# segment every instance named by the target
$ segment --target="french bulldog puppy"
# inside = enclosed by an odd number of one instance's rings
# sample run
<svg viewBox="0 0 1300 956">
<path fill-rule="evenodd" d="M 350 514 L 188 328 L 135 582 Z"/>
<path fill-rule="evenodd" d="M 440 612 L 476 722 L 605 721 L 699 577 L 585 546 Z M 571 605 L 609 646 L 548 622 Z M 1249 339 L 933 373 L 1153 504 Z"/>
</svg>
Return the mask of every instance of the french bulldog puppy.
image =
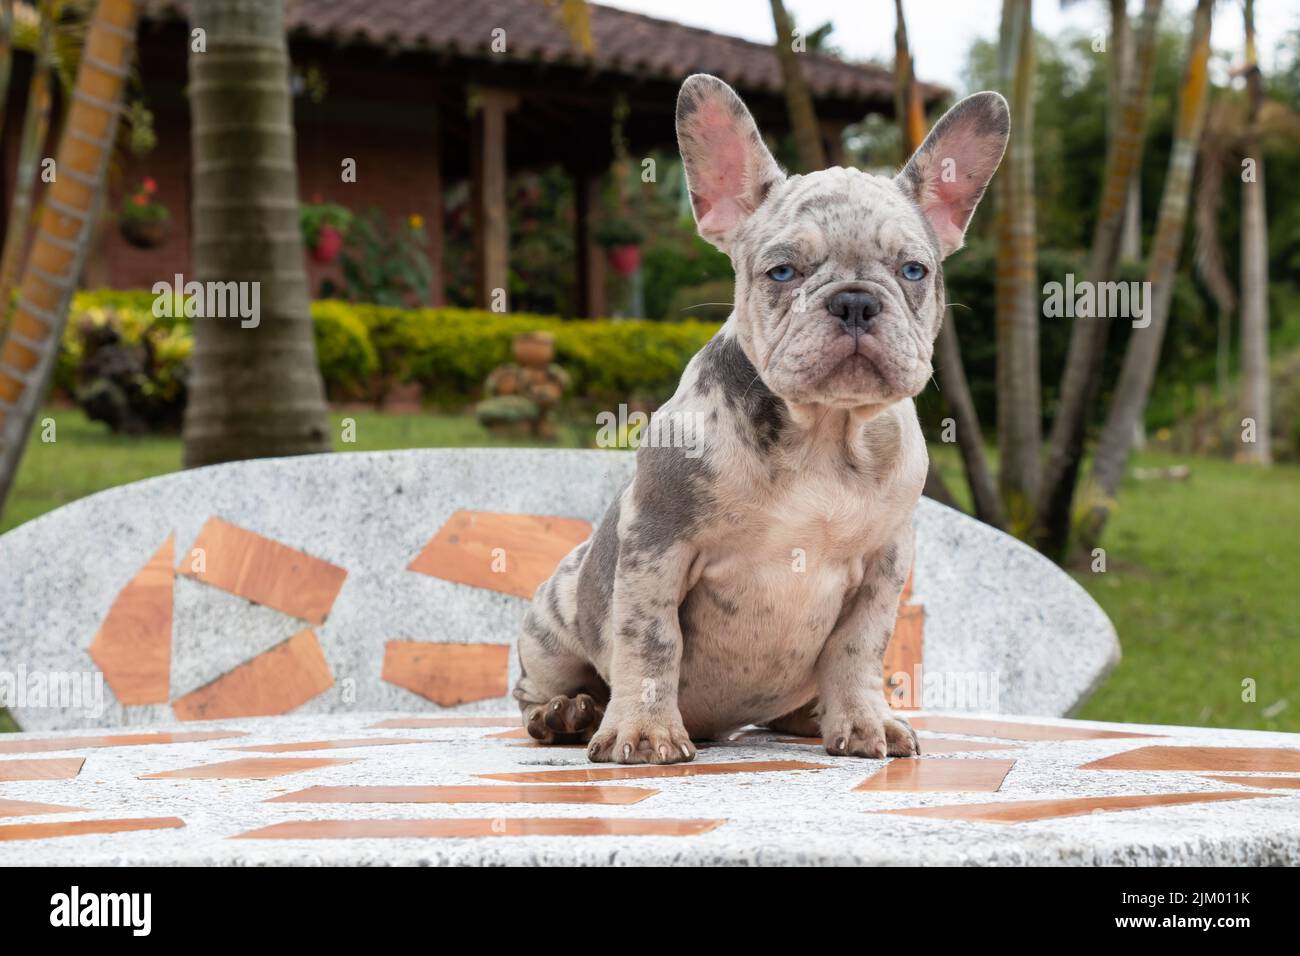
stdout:
<svg viewBox="0 0 1300 956">
<path fill-rule="evenodd" d="M 641 444 L 634 480 L 620 492 L 590 539 L 577 547 L 538 590 L 519 639 L 521 677 L 514 691 L 530 735 L 543 743 L 587 742 L 593 762 L 669 763 L 693 759 L 694 744 L 754 722 L 787 733 L 822 736 L 828 753 L 875 758 L 918 754 L 917 737 L 884 698 L 882 662 L 914 551 L 913 513 L 927 473 L 928 456 L 912 400 L 930 380 L 932 351 L 945 306 L 941 261 L 961 246 L 968 221 L 1003 155 L 1009 132 L 1008 105 L 996 92 L 977 93 L 954 105 L 894 179 L 840 167 L 789 177 L 777 166 L 738 94 L 716 77 L 699 74 L 685 80 L 676 105 L 677 132 L 699 234 L 730 256 L 735 272 L 735 308 L 721 330 L 690 362 L 675 394 L 655 415 L 651 426 L 679 416 L 700 424 L 699 448 Z"/>
</svg>

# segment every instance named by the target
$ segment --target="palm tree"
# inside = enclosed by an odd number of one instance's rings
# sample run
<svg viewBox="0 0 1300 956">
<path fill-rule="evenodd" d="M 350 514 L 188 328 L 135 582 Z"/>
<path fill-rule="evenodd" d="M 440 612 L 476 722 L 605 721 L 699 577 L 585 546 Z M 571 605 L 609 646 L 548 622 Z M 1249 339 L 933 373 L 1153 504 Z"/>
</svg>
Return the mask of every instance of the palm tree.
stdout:
<svg viewBox="0 0 1300 956">
<path fill-rule="evenodd" d="M 781 0 L 770 0 L 776 34 L 776 51 L 782 72 L 784 88 L 801 171 L 806 173 L 823 169 L 826 165 L 825 153 L 817 123 L 812 97 L 804 79 L 794 44 L 792 22 Z"/>
<path fill-rule="evenodd" d="M 38 10 L 38 36 L 35 44 L 33 68 L 19 149 L 13 196 L 0 259 L 0 328 L 8 317 L 11 291 L 17 278 L 30 220 L 39 160 L 48 132 L 52 99 L 54 0 L 41 0 Z"/>
<path fill-rule="evenodd" d="M 1245 62 L 1248 105 L 1248 124 L 1244 155 L 1254 163 L 1254 178 L 1243 177 L 1242 187 L 1240 269 L 1241 297 L 1240 333 L 1241 339 L 1241 415 L 1254 423 L 1254 441 L 1243 444 L 1238 456 L 1240 460 L 1261 464 L 1272 463 L 1268 355 L 1268 241 L 1265 206 L 1264 166 L 1259 131 L 1263 90 L 1256 49 L 1253 0 L 1244 0 Z"/>
<path fill-rule="evenodd" d="M 1228 388 L 1231 315 L 1237 308 L 1237 294 L 1227 274 L 1220 236 L 1219 219 L 1225 169 L 1236 160 L 1236 152 L 1241 146 L 1234 105 L 1228 97 L 1220 97 L 1209 104 L 1198 156 L 1198 187 L 1195 191 L 1194 223 L 1195 227 L 1194 267 L 1214 302 L 1218 316 L 1216 344 L 1216 392 L 1221 396 Z"/>
<path fill-rule="evenodd" d="M 999 528 L 1006 526 L 1001 503 L 985 457 L 982 431 L 966 377 L 953 313 L 950 309 L 941 324 L 933 356 L 942 395 L 954 419 L 958 447 L 976 515 L 980 520 Z M 920 147 L 926 134 L 926 122 L 919 89 L 916 83 L 908 40 L 902 0 L 895 0 L 896 17 L 895 84 L 896 111 L 901 131 L 904 163 Z M 925 495 L 955 507 L 952 496 L 931 462 Z"/>
<path fill-rule="evenodd" d="M 1145 412 L 1169 314 L 1173 285 L 1183 240 L 1196 155 L 1204 123 L 1209 86 L 1208 67 L 1213 0 L 1197 0 L 1187 65 L 1181 85 L 1173 143 L 1146 277 L 1152 291 L 1146 306 L 1145 327 L 1134 329 L 1128 343 L 1112 403 L 1094 461 L 1092 479 L 1096 495 L 1082 529 L 1082 547 L 1091 548 L 1099 538 L 1109 516 L 1110 503 L 1118 489 L 1131 448 L 1134 433 Z"/>
<path fill-rule="evenodd" d="M 190 23 L 206 31 L 206 52 L 191 53 L 189 90 L 193 144 L 194 276 L 197 281 L 258 283 L 261 311 L 252 327 L 234 317 L 196 320 L 188 405 L 183 430 L 185 466 L 190 467 L 231 460 L 330 451 L 328 420 L 310 315 L 302 238 L 298 224 L 297 175 L 282 0 L 195 0 Z"/>
<path fill-rule="evenodd" d="M 1134 55 L 1131 30 L 1127 14 L 1127 0 L 1108 0 L 1111 28 L 1107 77 L 1109 102 L 1112 106 L 1108 119 L 1108 140 L 1114 138 L 1119 125 L 1119 105 L 1129 75 L 1134 68 Z M 1141 185 L 1139 177 L 1134 177 L 1130 184 L 1120 246 L 1120 258 L 1136 260 L 1141 258 Z"/>
<path fill-rule="evenodd" d="M 93 235 L 95 202 L 102 189 L 134 44 L 138 5 L 137 0 L 98 0 L 88 31 L 87 47 L 97 51 L 96 57 L 82 57 L 56 159 L 57 179 L 52 187 L 26 264 L 17 305 L 0 350 L 0 507 L 3 503 L 16 473 L 35 414 L 45 393 L 66 322 L 69 304 Z"/>
<path fill-rule="evenodd" d="M 1075 318 L 1060 387 L 1059 405 L 1053 417 L 1048 456 L 1039 490 L 1033 533 L 1035 544 L 1045 555 L 1063 557 L 1069 538 L 1075 491 L 1082 459 L 1089 412 L 1096 400 L 1109 329 L 1107 321 Z M 1145 0 L 1137 31 L 1132 68 L 1127 75 L 1116 128 L 1108 146 L 1100 204 L 1086 269 L 1086 281 L 1097 283 L 1113 279 L 1118 264 L 1130 185 L 1140 170 L 1154 71 L 1157 30 L 1162 0 Z"/>
<path fill-rule="evenodd" d="M 0 130 L 4 129 L 4 124 L 12 62 L 14 14 L 14 0 L 0 0 Z"/>
<path fill-rule="evenodd" d="M 902 162 L 906 163 L 923 142 L 927 131 L 924 107 L 914 73 L 913 63 L 909 45 L 902 0 L 895 0 L 896 20 L 895 43 L 895 100 L 896 114 L 902 135 Z"/>
<path fill-rule="evenodd" d="M 1033 83 L 1035 63 L 1031 0 L 1004 0 L 1000 41 L 1001 79 L 1010 104 L 1012 133 L 1001 171 L 994 184 L 997 207 L 997 406 L 1001 493 L 1013 530 L 1022 533 L 1028 530 L 1039 485 L 1041 438 L 1041 396 L 1038 343 L 1041 302 L 1037 270 L 1033 148 Z"/>
</svg>

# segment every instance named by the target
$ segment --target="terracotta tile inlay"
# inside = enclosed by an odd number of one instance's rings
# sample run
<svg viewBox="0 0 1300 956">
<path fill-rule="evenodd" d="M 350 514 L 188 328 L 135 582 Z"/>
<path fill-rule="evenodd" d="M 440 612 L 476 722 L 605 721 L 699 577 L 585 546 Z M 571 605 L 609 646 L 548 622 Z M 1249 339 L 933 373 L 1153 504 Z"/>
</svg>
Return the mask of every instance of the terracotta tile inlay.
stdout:
<svg viewBox="0 0 1300 956">
<path fill-rule="evenodd" d="M 1300 771 L 1300 749 L 1286 748 L 1260 748 L 1148 746 L 1120 753 L 1085 764 L 1078 769 L 1101 770 L 1155 771 L 1230 771 L 1267 773 Z"/>
<path fill-rule="evenodd" d="M 0 782 L 71 779 L 77 777 L 86 758 L 80 757 L 21 760 L 8 760 L 0 761 Z"/>
<path fill-rule="evenodd" d="M 537 587 L 548 578 L 560 561 L 591 534 L 591 524 L 584 520 L 562 517 L 468 511 L 456 511 L 409 565 L 409 570 L 451 581 L 531 599 Z"/>
<path fill-rule="evenodd" d="M 269 779 L 323 767 L 356 762 L 356 758 L 242 758 L 234 760 L 144 775 L 139 779 L 245 779 L 254 780 Z"/>
<path fill-rule="evenodd" d="M 142 734 L 34 739 L 3 739 L 12 735 L 0 735 L 0 753 L 37 753 L 99 748 L 206 741 L 246 736 L 245 732 L 212 731 L 208 732 L 169 732 Z"/>
<path fill-rule="evenodd" d="M 919 716 L 908 718 L 914 729 L 944 733 L 950 733 L 1028 741 L 1050 741 L 1160 737 L 1160 734 L 1116 731 L 1082 727 L 1063 727 L 1050 725 L 939 715 L 935 716 Z"/>
<path fill-rule="evenodd" d="M 1207 779 L 1211 779 L 1221 782 L 1241 785 L 1249 787 L 1271 789 L 1300 789 L 1300 777 L 1254 776 L 1205 775 Z"/>
<path fill-rule="evenodd" d="M 922 755 L 927 755 L 955 753 L 975 753 L 1022 749 L 1013 744 L 1001 743 L 991 743 L 940 737 L 919 737 Z"/>
<path fill-rule="evenodd" d="M 689 819 L 580 818 L 503 818 L 468 819 L 344 820 L 289 821 L 238 834 L 234 839 L 330 839 L 353 838 L 452 838 L 506 836 L 688 836 L 709 832 L 722 824 L 725 820 Z"/>
<path fill-rule="evenodd" d="M 922 756 L 953 753 L 974 753 L 1021 749 L 1014 744 L 981 742 L 939 737 L 919 737 Z M 825 745 L 822 737 L 794 737 L 784 736 L 773 738 L 774 743 L 802 745 L 821 747 Z M 742 734 L 739 739 L 745 739 L 746 735 Z"/>
<path fill-rule="evenodd" d="M 85 808 L 16 800 L 0 799 L 0 818 L 56 813 L 80 812 Z"/>
<path fill-rule="evenodd" d="M 664 765 L 635 765 L 581 769 L 479 774 L 480 778 L 519 783 L 577 783 L 642 778 L 687 777 L 726 774 L 828 769 L 832 765 L 798 761 L 742 761 L 736 762 L 699 764 L 691 763 Z"/>
<path fill-rule="evenodd" d="M 899 607 L 894 632 L 886 649 L 883 661 L 884 682 L 883 687 L 886 700 L 897 709 L 916 709 L 917 688 L 911 686 L 923 658 L 924 609 L 920 605 L 906 604 Z M 897 687 L 891 685 L 891 680 L 897 675 L 899 683 Z"/>
<path fill-rule="evenodd" d="M 525 727 L 515 727 L 514 729 L 492 734 L 486 735 L 486 739 L 528 740 L 532 738 Z"/>
<path fill-rule="evenodd" d="M 366 729 L 422 729 L 444 727 L 517 727 L 520 723 L 519 716 L 495 717 L 467 717 L 396 718 L 385 720 L 370 726 Z"/>
<path fill-rule="evenodd" d="M 506 696 L 508 686 L 510 645 L 504 644 L 446 644 L 412 641 L 388 641 L 385 646 L 382 678 L 387 682 L 402 687 L 443 706 L 451 706 L 468 702 Z"/>
<path fill-rule="evenodd" d="M 181 555 L 178 572 L 246 599 L 318 625 L 324 622 L 347 575 L 344 569 L 213 516 L 203 526 L 189 553 Z M 195 571 L 194 551 L 202 548 L 203 564 Z"/>
<path fill-rule="evenodd" d="M 536 740 L 527 740 L 513 743 L 508 746 L 515 747 L 541 749 L 541 748 L 554 749 L 586 749 L 588 745 L 584 743 L 557 743 L 545 744 Z M 702 745 L 697 744 L 697 749 Z"/>
<path fill-rule="evenodd" d="M 270 744 L 223 748 L 231 751 L 264 753 L 285 753 L 369 747 L 429 743 L 423 740 L 410 738 L 375 737 L 366 738 L 301 742 L 293 743 Z"/>
<path fill-rule="evenodd" d="M 1234 792 L 1202 792 L 1194 793 L 1117 796 L 950 805 L 946 806 L 877 811 L 883 813 L 953 820 L 1007 824 L 1142 808 L 1247 799 L 1263 798 L 1277 795 Z"/>
<path fill-rule="evenodd" d="M 118 701 L 125 705 L 165 704 L 169 698 L 172 630 L 174 535 L 172 535 L 116 597 L 88 650 Z"/>
<path fill-rule="evenodd" d="M 0 826 L 0 842 L 137 831 L 179 828 L 184 827 L 184 821 L 176 817 L 112 819 L 17 824 Z"/>
<path fill-rule="evenodd" d="M 941 792 L 995 792 L 999 790 L 1006 775 L 1014 765 L 1014 760 L 967 758 L 946 759 L 942 758 L 930 759 L 901 758 L 890 760 L 885 766 L 854 789 L 860 791 Z"/>
<path fill-rule="evenodd" d="M 538 803 L 623 805 L 635 804 L 659 792 L 648 788 L 613 786 L 581 786 L 559 785 L 551 787 L 496 784 L 461 786 L 317 786 L 273 798 L 265 802 L 288 803 L 381 803 L 387 804 Z"/>
<path fill-rule="evenodd" d="M 314 631 L 304 629 L 286 641 L 258 655 L 206 685 L 173 702 L 173 711 L 180 720 L 197 720 L 285 714 L 333 686 L 333 678 Z"/>
</svg>

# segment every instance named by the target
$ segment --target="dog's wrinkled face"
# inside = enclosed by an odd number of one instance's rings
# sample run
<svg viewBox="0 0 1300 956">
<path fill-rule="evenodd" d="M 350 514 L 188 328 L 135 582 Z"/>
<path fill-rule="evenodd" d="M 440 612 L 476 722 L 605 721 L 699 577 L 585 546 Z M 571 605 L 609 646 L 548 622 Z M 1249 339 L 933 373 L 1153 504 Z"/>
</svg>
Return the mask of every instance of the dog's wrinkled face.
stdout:
<svg viewBox="0 0 1300 956">
<path fill-rule="evenodd" d="M 955 106 L 938 124 L 901 174 L 893 179 L 838 167 L 801 176 L 785 176 L 771 157 L 743 103 L 723 81 L 698 74 L 684 83 L 677 106 L 678 135 L 700 234 L 730 255 L 736 274 L 734 323 L 740 342 L 769 389 L 789 403 L 845 407 L 884 406 L 919 393 L 930 378 L 933 346 L 944 312 L 941 260 L 961 245 L 965 227 L 1002 155 L 1009 130 L 1006 102 L 995 93 L 978 93 Z"/>
</svg>

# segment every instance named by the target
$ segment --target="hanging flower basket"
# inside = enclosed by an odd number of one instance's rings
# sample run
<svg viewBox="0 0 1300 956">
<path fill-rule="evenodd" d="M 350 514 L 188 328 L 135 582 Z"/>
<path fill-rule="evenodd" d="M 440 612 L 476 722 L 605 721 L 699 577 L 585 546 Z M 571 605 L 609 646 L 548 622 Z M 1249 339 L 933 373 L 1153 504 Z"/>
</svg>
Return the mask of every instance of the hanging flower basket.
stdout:
<svg viewBox="0 0 1300 956">
<path fill-rule="evenodd" d="M 641 258 L 641 244 L 644 238 L 643 232 L 638 223 L 627 216 L 615 216 L 606 220 L 597 228 L 595 240 L 606 248 L 608 260 L 611 266 L 617 273 L 625 278 L 632 276 L 640 266 Z"/>
<path fill-rule="evenodd" d="M 300 222 L 304 243 L 312 259 L 320 263 L 331 263 L 338 257 L 343 248 L 347 232 L 353 218 L 352 213 L 347 208 L 337 204 L 324 202 L 319 195 L 313 195 L 310 202 L 300 205 Z"/>
<path fill-rule="evenodd" d="M 610 246 L 608 252 L 608 258 L 612 268 L 620 275 L 627 278 L 635 274 L 640 265 L 641 259 L 641 246 L 634 244 Z"/>
<path fill-rule="evenodd" d="M 165 220 L 150 222 L 145 222 L 137 220 L 122 220 L 119 224 L 119 230 L 124 239 L 133 247 L 144 249 L 153 249 L 163 244 L 169 233 L 169 222 Z"/>
<path fill-rule="evenodd" d="M 135 190 L 131 191 L 124 199 L 118 218 L 119 231 L 125 240 L 135 248 L 150 249 L 160 246 L 169 235 L 170 215 L 167 207 L 156 199 L 157 183 L 151 178 L 146 176 Z"/>
<path fill-rule="evenodd" d="M 336 259 L 343 247 L 344 239 L 342 232 L 333 225 L 324 224 L 319 227 L 315 244 L 311 246 L 309 251 L 313 260 L 320 263 L 331 263 Z"/>
</svg>

